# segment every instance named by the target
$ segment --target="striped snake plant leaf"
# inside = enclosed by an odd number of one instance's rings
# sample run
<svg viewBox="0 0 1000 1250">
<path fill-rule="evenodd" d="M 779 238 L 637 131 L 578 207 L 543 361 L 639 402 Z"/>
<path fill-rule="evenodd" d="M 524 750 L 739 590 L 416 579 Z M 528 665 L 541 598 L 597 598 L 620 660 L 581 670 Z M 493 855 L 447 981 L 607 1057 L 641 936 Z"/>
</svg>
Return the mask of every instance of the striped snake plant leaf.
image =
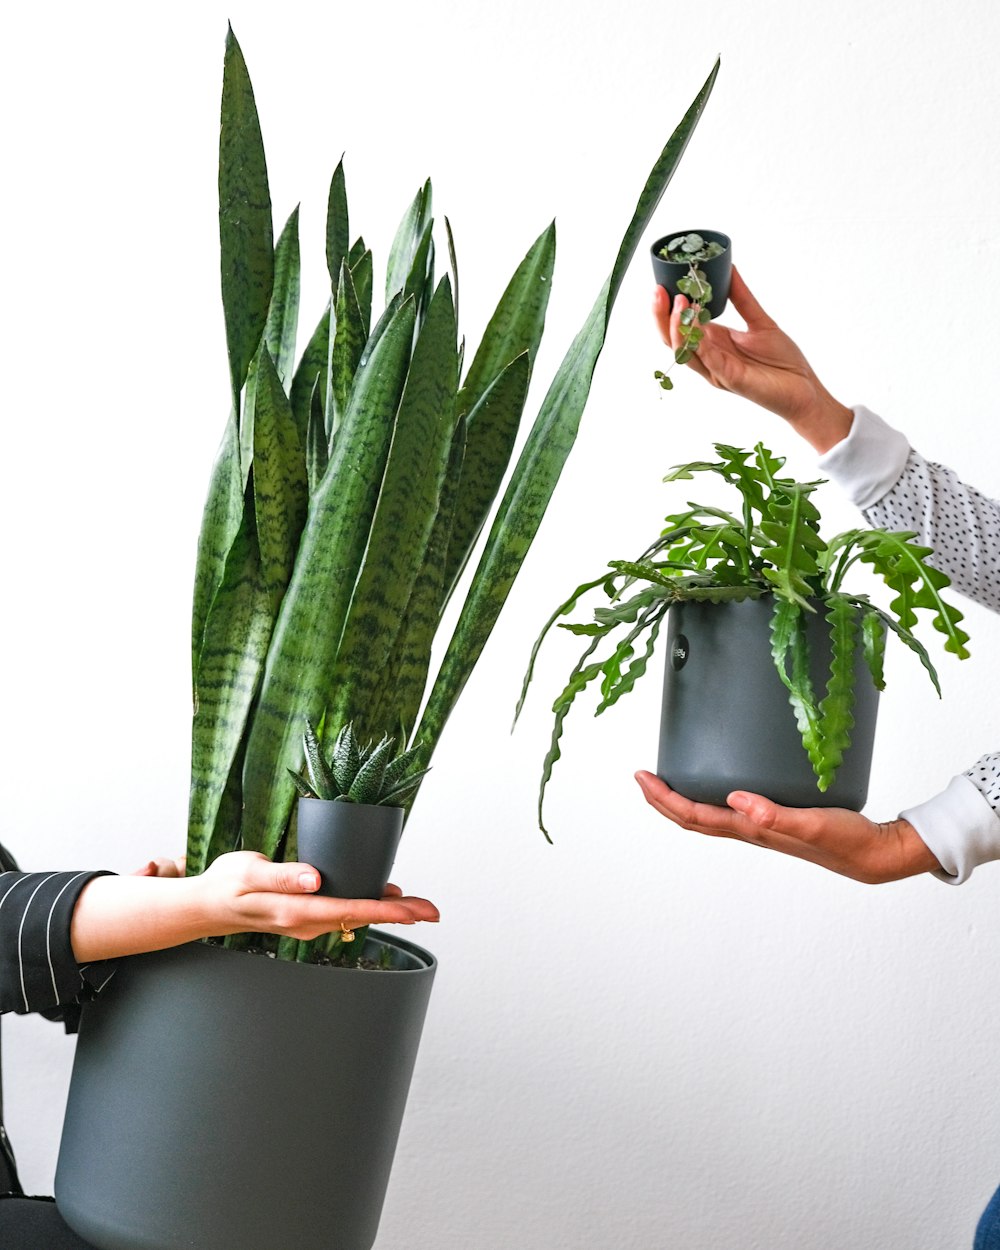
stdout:
<svg viewBox="0 0 1000 1250">
<path fill-rule="evenodd" d="M 350 238 L 347 193 L 342 157 L 333 174 L 329 191 L 326 227 L 326 259 L 333 292 L 337 291 L 340 278 L 341 266 L 348 254 Z"/>
<path fill-rule="evenodd" d="M 478 399 L 467 418 L 467 443 L 463 469 L 454 506 L 454 519 L 444 572 L 445 603 L 451 595 L 464 570 L 498 493 L 510 461 L 528 393 L 532 355 L 525 349 L 506 365 Z"/>
<path fill-rule="evenodd" d="M 453 293 L 456 322 L 459 322 L 459 278 L 456 252 L 453 234 L 450 221 L 445 214 L 444 220 Z"/>
<path fill-rule="evenodd" d="M 300 288 L 299 210 L 298 205 L 289 217 L 275 246 L 275 271 L 273 288 L 264 333 L 264 343 L 274 362 L 283 386 L 287 389 L 291 380 L 298 322 Z"/>
<path fill-rule="evenodd" d="M 392 243 L 387 264 L 385 298 L 388 303 L 397 293 L 406 289 L 414 270 L 414 262 L 423 241 L 425 248 L 432 217 L 432 186 L 429 178 L 418 191 L 403 216 Z M 424 255 L 424 272 L 426 268 L 426 249 Z"/>
<path fill-rule="evenodd" d="M 196 713 L 193 724 L 192 783 L 189 818 L 191 873 L 201 872 L 217 849 L 232 849 L 238 831 L 228 826 L 232 813 L 220 824 L 220 806 L 233 773 L 253 699 L 259 687 L 278 610 L 288 584 L 308 502 L 304 462 L 287 397 L 266 347 L 258 358 L 254 430 L 254 453 L 241 525 L 230 550 L 221 587 L 211 606 L 196 681 Z"/>
<path fill-rule="evenodd" d="M 273 229 L 265 156 L 253 91 L 241 49 L 230 26 L 227 35 L 221 113 L 219 160 L 219 209 L 222 294 L 234 411 L 240 412 L 240 395 L 252 360 L 264 330 L 270 304 L 274 277 Z"/>
<path fill-rule="evenodd" d="M 425 562 L 451 452 L 457 385 L 456 329 L 449 277 L 440 282 L 417 340 L 397 415 L 389 454 L 367 546 L 340 644 L 332 680 L 328 719 L 335 726 L 351 721 L 362 739 L 392 727 L 371 722 L 379 681 L 391 659 L 418 571 Z"/>
<path fill-rule="evenodd" d="M 598 357 L 602 349 L 612 309 L 629 262 L 679 162 L 710 95 L 719 69 L 718 61 L 657 160 L 641 192 L 612 269 L 587 320 L 568 351 L 546 395 L 502 501 L 454 633 L 425 708 L 418 734 L 429 755 L 436 744 L 448 717 L 484 647 L 545 512 L 568 455 L 572 449 Z"/>
<path fill-rule="evenodd" d="M 309 497 L 305 456 L 300 443 L 289 401 L 284 391 L 275 365 L 265 346 L 258 357 L 255 408 L 253 478 L 255 512 L 263 588 L 270 598 L 274 618 L 289 582 L 302 530 L 305 523 Z"/>
<path fill-rule="evenodd" d="M 306 772 L 316 797 L 327 800 L 335 799 L 341 791 L 332 769 L 325 759 L 316 731 L 307 717 L 303 738 Z"/>
<path fill-rule="evenodd" d="M 221 806 L 256 692 L 274 621 L 273 610 L 262 582 L 252 495 L 254 478 L 251 472 L 242 522 L 228 553 L 223 579 L 213 600 L 206 624 L 195 686 L 195 711 L 192 727 L 192 756 L 187 869 L 189 875 L 200 873 L 208 865 L 215 843 L 221 838 L 224 850 L 234 847 L 235 830 L 228 835 L 218 825 Z"/>
<path fill-rule="evenodd" d="M 368 249 L 364 241 L 363 236 L 359 236 L 351 246 L 348 252 L 347 259 L 347 264 L 349 268 L 353 269 Z"/>
<path fill-rule="evenodd" d="M 434 639 L 438 629 L 445 601 L 444 573 L 458 488 L 463 468 L 466 438 L 465 419 L 460 417 L 452 437 L 448 464 L 437 509 L 437 514 L 422 567 L 418 570 L 389 665 L 385 669 L 375 701 L 375 723 L 399 727 L 402 742 L 409 741 L 414 729 L 427 682 Z"/>
<path fill-rule="evenodd" d="M 310 496 L 315 492 L 326 471 L 329 460 L 329 438 L 327 434 L 325 416 L 320 395 L 320 380 L 317 376 L 313 391 L 306 445 L 306 468 L 308 489 Z"/>
<path fill-rule="evenodd" d="M 226 562 L 240 527 L 244 508 L 244 491 L 238 423 L 235 412 L 231 412 L 213 467 L 198 543 L 192 613 L 192 674 L 197 679 L 206 623 L 210 609 L 224 577 Z"/>
<path fill-rule="evenodd" d="M 351 388 L 368 336 L 354 286 L 352 274 L 343 261 L 338 277 L 335 298 L 335 315 L 332 323 L 333 331 L 330 337 L 330 356 L 328 372 L 326 425 L 329 443 L 331 442 L 346 410 Z"/>
<path fill-rule="evenodd" d="M 370 333 L 373 290 L 373 258 L 370 250 L 365 250 L 350 266 L 351 274 L 356 297 L 361 314 L 363 330 L 366 340 Z"/>
<path fill-rule="evenodd" d="M 328 303 L 303 352 L 292 379 L 290 398 L 296 426 L 302 443 L 306 446 L 314 391 L 318 381 L 321 412 L 326 410 L 327 374 L 331 330 L 332 308 Z"/>
<path fill-rule="evenodd" d="M 412 299 L 399 304 L 366 363 L 359 367 L 351 399 L 326 472 L 313 497 L 292 576 L 277 620 L 258 702 L 249 734 L 244 772 L 244 846 L 273 856 L 284 832 L 295 792 L 287 772 L 301 763 L 301 727 L 306 716 L 316 721 L 325 708 L 343 626 L 369 537 L 392 430 L 409 364 L 415 316 Z"/>
<path fill-rule="evenodd" d="M 555 263 L 556 233 L 554 221 L 537 238 L 513 274 L 488 324 L 463 383 L 458 406 L 459 413 L 469 414 L 501 373 L 516 357 L 527 351 L 533 364 L 542 337 Z"/>
</svg>

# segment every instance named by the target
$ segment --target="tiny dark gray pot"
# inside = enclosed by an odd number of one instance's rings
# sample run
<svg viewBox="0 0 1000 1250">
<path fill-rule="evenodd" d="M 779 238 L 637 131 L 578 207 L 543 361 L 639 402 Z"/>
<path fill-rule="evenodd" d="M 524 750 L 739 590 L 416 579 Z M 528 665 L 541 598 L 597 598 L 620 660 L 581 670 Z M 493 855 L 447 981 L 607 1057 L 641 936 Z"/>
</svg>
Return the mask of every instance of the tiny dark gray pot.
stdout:
<svg viewBox="0 0 1000 1250">
<path fill-rule="evenodd" d="M 861 811 L 867 797 L 879 696 L 858 643 L 855 654 L 855 706 L 851 744 L 830 788 L 820 792 L 790 705 L 787 690 L 778 675 L 769 648 L 773 598 L 767 598 L 720 604 L 688 602 L 670 608 L 657 774 L 679 793 L 697 801 L 723 806 L 733 789 L 760 793 L 785 806 L 840 807 Z M 828 681 L 831 653 L 828 625 L 821 612 L 806 617 L 812 686 L 820 699 Z"/>
<path fill-rule="evenodd" d="M 667 290 L 673 299 L 678 293 L 676 282 L 688 274 L 690 265 L 686 262 L 671 262 L 659 255 L 660 249 L 681 235 L 696 233 L 708 242 L 719 242 L 724 248 L 724 252 L 710 260 L 697 262 L 698 267 L 704 272 L 713 292 L 708 308 L 713 319 L 719 317 L 725 309 L 730 294 L 732 266 L 732 247 L 730 238 L 723 233 L 709 230 L 682 230 L 676 231 L 657 240 L 651 247 L 651 258 L 656 283 Z"/>
<path fill-rule="evenodd" d="M 319 893 L 333 897 L 378 899 L 382 897 L 391 872 L 403 827 L 404 809 L 390 806 L 360 804 L 343 801 L 299 798 L 297 817 L 298 859 L 316 868 L 322 877 Z"/>
<path fill-rule="evenodd" d="M 58 1208 L 69 1226 L 100 1250 L 370 1250 L 375 1238 L 436 965 L 433 955 L 400 938 L 370 931 L 364 954 L 375 958 L 388 945 L 395 971 L 371 971 L 292 963 L 200 943 L 121 961 L 116 975 L 97 1000 L 84 1007 L 55 1182 Z"/>
</svg>

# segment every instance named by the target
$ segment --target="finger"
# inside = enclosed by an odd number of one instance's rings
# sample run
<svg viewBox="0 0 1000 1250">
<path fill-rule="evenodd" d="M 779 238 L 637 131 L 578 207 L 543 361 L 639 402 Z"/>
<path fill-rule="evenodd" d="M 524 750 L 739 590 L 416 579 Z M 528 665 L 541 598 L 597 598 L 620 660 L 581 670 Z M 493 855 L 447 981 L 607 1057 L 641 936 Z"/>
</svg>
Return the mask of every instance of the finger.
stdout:
<svg viewBox="0 0 1000 1250">
<path fill-rule="evenodd" d="M 717 836 L 745 837 L 750 833 L 749 822 L 746 817 L 730 808 L 701 803 L 689 799 L 675 791 L 658 777 L 648 772 L 642 771 L 635 775 L 648 803 L 669 819 L 687 829 Z"/>
<path fill-rule="evenodd" d="M 314 867 L 308 864 L 296 862 L 286 862 L 274 863 L 261 856 L 249 860 L 245 863 L 243 871 L 245 888 L 250 891 L 259 891 L 297 894 L 314 892 L 320 887 L 320 874 Z"/>
<path fill-rule="evenodd" d="M 772 328 L 777 324 L 768 316 L 747 286 L 734 265 L 732 272 L 730 300 L 750 330 Z"/>
<path fill-rule="evenodd" d="M 155 877 L 157 874 L 157 863 L 151 859 L 147 864 L 130 874 L 142 877 Z"/>
<path fill-rule="evenodd" d="M 653 306 L 653 314 L 662 339 L 669 346 L 671 342 L 670 335 L 671 307 L 671 301 L 669 293 L 662 286 L 658 285 L 654 289 Z"/>
<path fill-rule="evenodd" d="M 669 324 L 670 335 L 669 344 L 676 354 L 685 344 L 681 334 L 681 314 L 690 307 L 690 302 L 685 296 L 678 294 L 673 302 L 673 309 L 671 313 Z"/>
<path fill-rule="evenodd" d="M 727 801 L 732 809 L 744 815 L 759 828 L 802 842 L 813 842 L 824 826 L 824 810 L 812 808 L 792 808 L 781 806 L 764 796 L 750 792 L 736 791 L 728 796 Z"/>
<path fill-rule="evenodd" d="M 402 890 L 397 886 L 392 883 L 387 883 L 383 897 L 383 898 L 394 897 L 398 897 L 402 895 Z"/>
</svg>

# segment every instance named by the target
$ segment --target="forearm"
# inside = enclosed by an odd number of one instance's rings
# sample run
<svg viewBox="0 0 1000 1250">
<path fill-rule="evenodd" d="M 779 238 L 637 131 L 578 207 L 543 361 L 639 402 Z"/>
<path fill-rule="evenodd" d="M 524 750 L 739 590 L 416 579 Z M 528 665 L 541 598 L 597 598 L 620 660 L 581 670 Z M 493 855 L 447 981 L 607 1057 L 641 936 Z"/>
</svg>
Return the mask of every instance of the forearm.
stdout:
<svg viewBox="0 0 1000 1250">
<path fill-rule="evenodd" d="M 72 916 L 70 939 L 74 955 L 79 963 L 84 964 L 162 949 L 213 935 L 202 881 L 198 877 L 182 879 L 124 876 L 105 876 L 91 881 L 82 891 Z"/>
</svg>

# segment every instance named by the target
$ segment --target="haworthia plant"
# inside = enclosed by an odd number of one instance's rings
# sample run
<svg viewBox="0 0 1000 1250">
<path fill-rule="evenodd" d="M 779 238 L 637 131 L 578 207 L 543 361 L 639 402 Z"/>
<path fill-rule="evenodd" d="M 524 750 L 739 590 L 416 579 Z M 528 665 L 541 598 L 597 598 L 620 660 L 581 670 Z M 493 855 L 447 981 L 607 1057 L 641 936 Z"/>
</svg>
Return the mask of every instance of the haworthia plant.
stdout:
<svg viewBox="0 0 1000 1250">
<path fill-rule="evenodd" d="M 919 608 L 931 612 L 931 626 L 944 636 L 944 649 L 966 659 L 968 637 L 960 625 L 962 614 L 940 596 L 950 579 L 927 561 L 932 549 L 916 543 L 914 532 L 852 528 L 825 542 L 820 533 L 820 514 L 811 497 L 821 482 L 799 482 L 779 476 L 784 462 L 759 443 L 752 452 L 717 442 L 719 460 L 691 462 L 671 469 L 664 481 L 688 481 L 698 473 L 716 473 L 737 490 L 739 512 L 695 503 L 666 517 L 663 532 L 636 561 L 612 560 L 603 575 L 578 587 L 550 616 L 532 650 L 514 720 L 521 712 L 540 645 L 554 624 L 590 640 L 553 705 L 555 716 L 549 748 L 544 760 L 538 802 L 539 825 L 544 833 L 543 802 L 554 764 L 560 759 L 564 722 L 577 697 L 592 683 L 599 683 L 601 696 L 596 715 L 616 703 L 646 671 L 663 619 L 672 604 L 687 600 L 716 602 L 768 597 L 772 601 L 771 658 L 788 692 L 791 711 L 822 792 L 833 782 L 854 728 L 854 659 L 857 639 L 875 687 L 884 689 L 883 662 L 887 631 L 896 634 L 919 658 L 940 695 L 938 676 L 923 644 L 913 634 Z M 821 612 L 830 630 L 831 666 L 825 692 L 812 688 L 805 616 Z M 887 610 L 843 588 L 844 575 L 858 561 L 870 565 L 895 595 Z M 585 595 L 599 590 L 607 600 L 587 623 L 563 622 Z M 645 638 L 645 649 L 636 657 L 636 645 Z M 592 660 L 603 643 L 607 653 Z"/>
<path fill-rule="evenodd" d="M 240 845 L 272 856 L 293 855 L 295 780 L 304 766 L 303 724 L 314 725 L 318 750 L 350 724 L 362 739 L 396 739 L 422 778 L 444 726 L 491 632 L 572 448 L 615 300 L 627 266 L 705 108 L 719 68 L 717 64 L 652 168 L 599 298 L 552 380 L 515 468 L 509 469 L 543 332 L 555 258 L 555 225 L 543 230 L 517 267 L 463 375 L 464 347 L 457 325 L 457 262 L 451 224 L 444 222 L 449 276 L 437 281 L 432 186 L 428 179 L 409 203 L 386 257 L 386 308 L 372 321 L 373 255 L 362 237 L 351 237 L 344 162 L 334 172 L 327 203 L 326 257 L 331 295 L 296 364 L 292 353 L 299 299 L 298 210 L 272 249 L 266 165 L 250 80 L 237 42 L 230 31 L 225 61 L 220 152 L 220 238 L 232 408 L 211 484 L 199 546 L 192 641 L 195 717 L 188 868 L 200 873 L 218 852 Z M 483 532 L 488 533 L 441 665 L 431 681 L 432 644 Z M 308 958 L 308 944 L 285 943 L 279 954 Z"/>
</svg>

